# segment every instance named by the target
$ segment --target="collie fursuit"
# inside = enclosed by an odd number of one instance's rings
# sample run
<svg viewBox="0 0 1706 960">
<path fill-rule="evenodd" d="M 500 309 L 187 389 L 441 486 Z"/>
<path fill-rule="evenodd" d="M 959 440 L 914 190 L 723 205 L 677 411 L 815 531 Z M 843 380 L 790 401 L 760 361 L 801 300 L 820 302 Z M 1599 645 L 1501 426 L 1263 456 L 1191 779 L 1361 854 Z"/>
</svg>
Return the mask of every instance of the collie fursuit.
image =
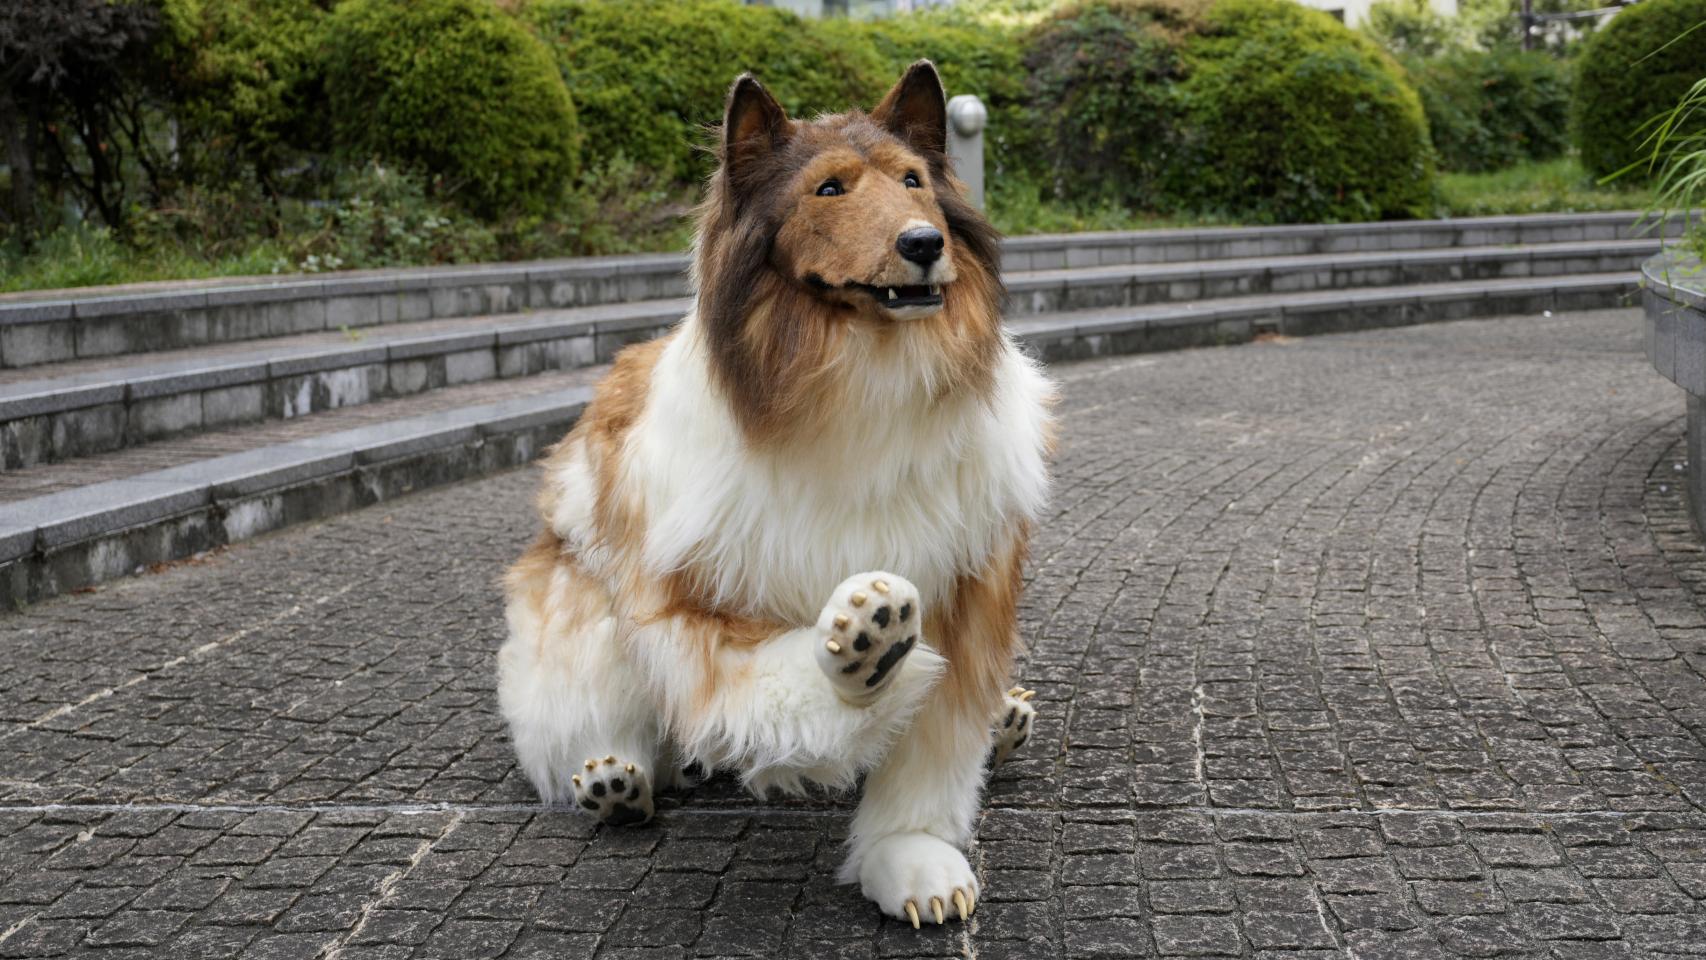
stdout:
<svg viewBox="0 0 1706 960">
<path fill-rule="evenodd" d="M 962 851 L 972 835 L 986 764 L 1025 742 L 1033 714 L 1028 691 L 1008 687 L 1017 645 L 1016 609 L 1029 528 L 1045 502 L 1053 386 L 1000 329 L 999 236 L 962 197 L 949 169 L 944 91 L 933 64 L 919 61 L 873 110 L 794 121 L 752 76 L 739 77 L 728 94 L 717 169 L 699 214 L 693 258 L 694 310 L 665 337 L 622 351 L 579 422 L 544 461 L 543 533 L 506 575 L 508 637 L 499 654 L 499 698 L 523 770 L 546 802 L 567 801 L 612 825 L 651 819 L 654 791 L 680 784 L 684 764 L 735 771 L 754 792 L 863 785 L 842 874 L 887 914 L 914 923 L 972 915 L 979 884 Z"/>
</svg>

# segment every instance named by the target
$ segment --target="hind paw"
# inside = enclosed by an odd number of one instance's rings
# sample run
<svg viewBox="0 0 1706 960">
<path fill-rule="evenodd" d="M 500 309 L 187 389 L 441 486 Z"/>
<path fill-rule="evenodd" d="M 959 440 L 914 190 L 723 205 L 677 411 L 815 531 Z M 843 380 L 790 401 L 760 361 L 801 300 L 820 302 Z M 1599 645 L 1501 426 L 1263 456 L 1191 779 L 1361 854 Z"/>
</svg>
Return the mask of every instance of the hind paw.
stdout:
<svg viewBox="0 0 1706 960">
<path fill-rule="evenodd" d="M 634 763 L 623 761 L 613 755 L 585 760 L 583 769 L 571 777 L 576 804 L 596 816 L 605 823 L 616 826 L 644 823 L 652 818 L 654 811 L 652 791 L 646 771 Z"/>
<path fill-rule="evenodd" d="M 1037 710 L 1028 702 L 1035 695 L 1035 691 L 1016 686 L 1007 693 L 996 731 L 994 746 L 994 765 L 998 766 L 1028 740 Z"/>
<path fill-rule="evenodd" d="M 852 576 L 837 587 L 817 622 L 825 641 L 816 649 L 817 662 L 843 699 L 855 704 L 867 704 L 884 689 L 919 641 L 923 617 L 917 590 L 909 581 L 889 573 L 871 572 Z"/>
</svg>

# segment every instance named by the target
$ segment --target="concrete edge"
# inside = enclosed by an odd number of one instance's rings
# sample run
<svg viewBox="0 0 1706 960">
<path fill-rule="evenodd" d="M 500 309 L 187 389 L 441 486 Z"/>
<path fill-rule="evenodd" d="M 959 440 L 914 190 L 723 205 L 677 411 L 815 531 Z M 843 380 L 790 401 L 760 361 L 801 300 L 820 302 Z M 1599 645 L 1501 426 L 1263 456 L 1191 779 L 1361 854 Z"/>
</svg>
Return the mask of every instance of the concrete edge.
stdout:
<svg viewBox="0 0 1706 960">
<path fill-rule="evenodd" d="M 405 293 L 423 293 L 457 287 L 528 286 L 664 273 L 674 276 L 684 272 L 689 261 L 686 253 L 655 253 L 633 255 L 506 263 L 461 265 L 277 278 L 251 277 L 175 282 L 120 293 L 104 287 L 0 295 L 0 326 L 308 299 L 329 299 Z M 1583 214 L 1545 214 L 1433 220 L 1092 232 L 1073 234 L 1039 234 L 1005 239 L 1002 252 L 1017 254 L 1092 246 L 1160 246 L 1287 238 L 1366 236 L 1381 237 L 1396 234 L 1563 228 L 1581 233 L 1580 240 L 1613 239 L 1636 235 L 1642 216 L 1637 210 Z"/>
<path fill-rule="evenodd" d="M 575 388 L 442 412 L 219 457 L 0 506 L 0 609 L 13 607 L 292 524 L 338 513 L 412 491 L 528 462 L 571 425 L 592 397 L 591 387 Z"/>
</svg>

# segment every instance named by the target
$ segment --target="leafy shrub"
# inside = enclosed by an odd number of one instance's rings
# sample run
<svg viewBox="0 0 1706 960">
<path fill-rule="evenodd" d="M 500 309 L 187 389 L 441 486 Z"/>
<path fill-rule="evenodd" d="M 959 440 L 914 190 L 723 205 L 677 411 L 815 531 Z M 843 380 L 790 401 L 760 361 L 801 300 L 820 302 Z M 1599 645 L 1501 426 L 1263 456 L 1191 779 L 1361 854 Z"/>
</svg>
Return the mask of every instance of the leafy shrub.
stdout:
<svg viewBox="0 0 1706 960">
<path fill-rule="evenodd" d="M 493 230 L 446 201 L 432 197 L 418 177 L 374 163 L 343 173 L 333 184 L 332 195 L 326 203 L 302 207 L 290 224 L 292 240 L 289 256 L 277 265 L 280 271 L 354 269 L 492 260 L 500 254 Z"/>
<path fill-rule="evenodd" d="M 1178 86 L 1184 138 L 1178 160 L 1168 166 L 1172 194 L 1193 209 L 1267 222 L 1345 221 L 1427 215 L 1434 201 L 1432 161 L 1426 121 L 1418 97 L 1394 62 L 1370 40 L 1351 31 L 1330 16 L 1286 0 L 1220 0 L 1207 12 L 1203 26 L 1183 46 L 1185 78 Z"/>
<path fill-rule="evenodd" d="M 322 93 L 319 49 L 324 13 L 313 0 L 167 0 L 163 3 L 165 82 L 169 84 L 180 124 L 179 153 L 193 151 L 191 175 L 223 178 L 234 175 L 233 165 L 243 160 L 256 165 L 264 180 L 297 149 L 324 145 L 320 111 L 313 108 Z"/>
<path fill-rule="evenodd" d="M 1169 206 L 1160 186 L 1179 136 L 1180 113 L 1176 93 L 1183 71 L 1180 49 L 1184 36 L 1198 27 L 1200 13 L 1194 8 L 1144 0 L 1095 0 L 1065 10 L 1040 24 L 1029 38 L 1025 58 L 1029 115 L 1021 126 L 1028 134 L 1029 167 L 1047 193 L 1086 206 L 1110 202 L 1147 207 Z"/>
<path fill-rule="evenodd" d="M 1578 67 L 1574 101 L 1576 136 L 1583 165 L 1595 175 L 1607 176 L 1642 159 L 1643 126 L 1653 118 L 1674 108 L 1706 70 L 1706 0 L 1648 0 L 1623 10 L 1587 42 Z M 1692 129 L 1706 129 L 1706 117 L 1694 116 Z M 1648 177 L 1649 171 L 1635 170 L 1630 175 Z"/>
<path fill-rule="evenodd" d="M 591 167 L 615 161 L 618 155 L 667 179 L 695 182 L 710 170 L 710 157 L 694 148 L 709 142 L 703 130 L 721 121 L 726 92 L 738 73 L 752 71 L 795 117 L 867 102 L 880 91 L 881 64 L 868 44 L 858 43 L 855 35 L 772 8 L 743 6 L 731 0 L 545 0 L 528 8 L 528 15 L 551 47 L 564 80 L 575 97 L 586 136 L 586 156 Z"/>
<path fill-rule="evenodd" d="M 1562 155 L 1568 143 L 1570 91 L 1566 68 L 1549 54 L 1510 50 L 1490 52 L 1457 50 L 1436 58 L 1408 60 L 1406 65 L 1417 87 L 1442 169 L 1460 172 L 1477 172 L 1498 169 L 1529 160 L 1545 160 Z"/>
<path fill-rule="evenodd" d="M 1461 45 L 1463 40 L 1458 23 L 1438 13 L 1428 0 L 1379 0 L 1371 5 L 1360 29 L 1393 54 L 1422 57 L 1434 57 Z"/>
<path fill-rule="evenodd" d="M 335 10 L 325 32 L 327 79 L 336 140 L 350 154 L 379 157 L 421 169 L 479 213 L 489 216 L 515 210 L 540 211 L 557 202 L 578 168 L 579 138 L 574 106 L 546 48 L 526 27 L 485 0 L 348 0 Z"/>
</svg>

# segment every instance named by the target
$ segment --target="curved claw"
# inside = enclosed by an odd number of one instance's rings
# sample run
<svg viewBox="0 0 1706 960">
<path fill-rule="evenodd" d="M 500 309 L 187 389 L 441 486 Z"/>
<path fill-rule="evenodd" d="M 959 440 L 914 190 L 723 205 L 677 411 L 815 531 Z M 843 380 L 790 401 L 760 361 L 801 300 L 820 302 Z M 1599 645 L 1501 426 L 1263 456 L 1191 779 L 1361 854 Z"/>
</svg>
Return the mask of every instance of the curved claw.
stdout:
<svg viewBox="0 0 1706 960">
<path fill-rule="evenodd" d="M 969 903 L 969 909 L 965 912 L 968 917 L 974 913 L 977 905 L 977 897 L 975 889 L 968 891 L 967 895 Z"/>
<path fill-rule="evenodd" d="M 1017 696 L 1021 702 L 1027 702 L 1036 695 L 1036 690 L 1026 690 Z"/>
<path fill-rule="evenodd" d="M 914 929 L 921 929 L 920 917 L 915 904 L 909 900 L 904 905 L 904 910 L 909 918 Z"/>
<path fill-rule="evenodd" d="M 942 900 L 938 897 L 932 897 L 930 900 L 930 905 L 935 922 L 940 925 L 945 923 L 944 906 Z"/>
</svg>

